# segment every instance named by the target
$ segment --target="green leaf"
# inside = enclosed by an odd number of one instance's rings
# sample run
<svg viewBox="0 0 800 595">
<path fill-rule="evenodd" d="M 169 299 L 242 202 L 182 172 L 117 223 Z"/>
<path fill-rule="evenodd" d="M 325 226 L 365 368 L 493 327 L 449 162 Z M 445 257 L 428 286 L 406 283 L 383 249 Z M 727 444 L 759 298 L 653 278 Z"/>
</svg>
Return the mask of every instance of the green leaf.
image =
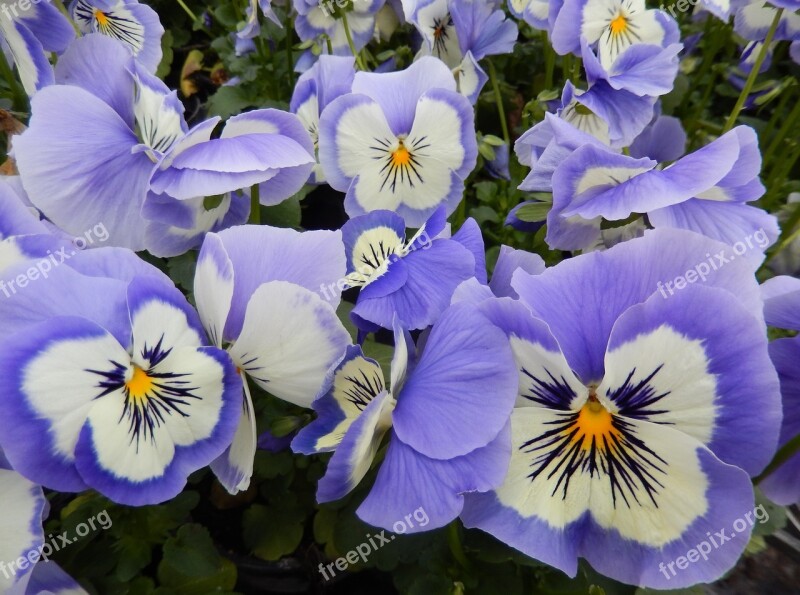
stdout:
<svg viewBox="0 0 800 595">
<path fill-rule="evenodd" d="M 495 223 L 499 222 L 499 216 L 493 208 L 485 205 L 482 205 L 472 209 L 471 208 L 469 213 L 471 217 L 473 217 L 480 226 L 487 222 Z"/>
<path fill-rule="evenodd" d="M 301 221 L 301 211 L 300 200 L 296 195 L 277 205 L 268 207 L 262 207 L 262 214 L 261 221 L 266 224 L 276 227 L 291 228 L 299 228 Z"/>
<path fill-rule="evenodd" d="M 325 544 L 333 539 L 334 532 L 339 515 L 337 510 L 327 507 L 321 506 L 315 515 L 313 525 L 314 538 L 317 543 Z"/>
<path fill-rule="evenodd" d="M 490 181 L 483 181 L 474 184 L 477 199 L 482 202 L 491 202 L 497 195 L 498 191 L 498 187 L 497 183 Z"/>
<path fill-rule="evenodd" d="M 162 38 L 161 43 L 163 56 L 155 74 L 158 78 L 163 79 L 169 74 L 171 69 L 174 55 L 173 46 L 174 41 L 172 32 L 170 30 L 166 30 Z"/>
<path fill-rule="evenodd" d="M 223 200 L 225 196 L 221 194 L 217 195 L 204 197 L 203 206 L 206 211 L 210 211 L 219 207 Z"/>
<path fill-rule="evenodd" d="M 163 558 L 158 568 L 158 578 L 162 586 L 171 588 L 178 595 L 204 595 L 210 592 L 222 590 L 229 591 L 234 588 L 236 581 L 236 567 L 231 561 L 219 555 L 207 530 L 202 526 L 195 524 L 186 524 L 179 529 L 176 536 L 167 540 L 163 549 Z"/>
<path fill-rule="evenodd" d="M 196 251 L 189 251 L 181 255 L 169 259 L 167 266 L 170 278 L 178 285 L 188 292 L 193 291 L 194 275 L 197 255 Z"/>
<path fill-rule="evenodd" d="M 493 162 L 496 158 L 496 154 L 493 148 L 489 144 L 481 143 L 478 147 L 480 154 L 486 159 Z"/>
<path fill-rule="evenodd" d="M 240 113 L 253 104 L 245 94 L 242 88 L 238 86 L 224 86 L 219 88 L 209 100 L 207 105 L 209 117 L 216 115 L 226 119 L 232 116 Z"/>
<path fill-rule="evenodd" d="M 751 515 L 753 520 L 753 536 L 765 536 L 770 535 L 785 527 L 787 522 L 787 516 L 785 507 L 776 504 L 772 502 L 764 496 L 760 489 L 756 488 L 755 492 L 756 498 L 756 505 L 754 510 Z"/>
<path fill-rule="evenodd" d="M 283 506 L 267 506 L 256 504 L 250 507 L 244 514 L 243 519 L 245 543 L 257 557 L 267 560 L 275 561 L 294 552 L 302 541 L 304 515 L 297 503 L 293 507 L 290 503 Z"/>
<path fill-rule="evenodd" d="M 531 204 L 527 204 L 521 207 L 516 213 L 517 218 L 525 222 L 538 222 L 546 220 L 548 214 L 552 206 L 550 203 L 532 203 Z"/>
<path fill-rule="evenodd" d="M 450 595 L 454 585 L 452 580 L 444 576 L 432 574 L 427 574 L 416 579 L 408 591 L 408 595 Z"/>
<path fill-rule="evenodd" d="M 506 142 L 501 138 L 497 136 L 489 134 L 483 137 L 483 141 L 488 144 L 496 147 L 503 146 Z"/>
</svg>

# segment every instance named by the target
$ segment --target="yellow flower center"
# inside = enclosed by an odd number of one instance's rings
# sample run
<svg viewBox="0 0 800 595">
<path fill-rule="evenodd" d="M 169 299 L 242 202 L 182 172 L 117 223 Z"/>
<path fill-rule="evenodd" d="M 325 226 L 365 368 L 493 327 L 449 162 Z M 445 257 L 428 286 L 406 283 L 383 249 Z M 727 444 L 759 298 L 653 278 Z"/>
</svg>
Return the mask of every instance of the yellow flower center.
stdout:
<svg viewBox="0 0 800 595">
<path fill-rule="evenodd" d="M 406 166 L 410 163 L 411 159 L 411 154 L 401 142 L 398 148 L 392 153 L 391 157 L 393 166 L 398 167 Z"/>
<path fill-rule="evenodd" d="M 626 17 L 621 14 L 614 19 L 610 22 L 610 27 L 612 34 L 617 35 L 622 33 L 626 30 L 628 25 Z"/>
<path fill-rule="evenodd" d="M 573 438 L 573 442 L 580 442 L 582 450 L 590 450 L 594 444 L 595 448 L 603 449 L 605 443 L 610 442 L 612 438 L 619 435 L 619 431 L 614 427 L 612 414 L 599 402 L 594 394 L 590 394 L 589 398 L 580 411 L 574 424 L 568 431 L 578 430 Z"/>
<path fill-rule="evenodd" d="M 134 364 L 132 377 L 125 384 L 130 396 L 135 399 L 145 399 L 153 389 L 154 382 L 152 378 L 143 370 Z"/>
</svg>

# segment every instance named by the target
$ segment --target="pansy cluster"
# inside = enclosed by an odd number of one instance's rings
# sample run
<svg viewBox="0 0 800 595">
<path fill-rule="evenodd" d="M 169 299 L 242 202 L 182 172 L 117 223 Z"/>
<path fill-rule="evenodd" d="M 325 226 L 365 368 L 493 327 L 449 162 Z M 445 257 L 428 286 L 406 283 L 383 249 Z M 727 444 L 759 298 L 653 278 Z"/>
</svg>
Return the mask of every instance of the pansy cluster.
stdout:
<svg viewBox="0 0 800 595">
<path fill-rule="evenodd" d="M 243 519 L 270 518 L 265 532 L 300 532 L 287 552 L 259 546 L 262 536 L 245 529 L 246 543 L 258 556 L 278 558 L 297 549 L 304 531 L 269 511 L 283 489 L 282 507 L 316 506 L 312 532 L 333 559 L 339 553 L 322 514 L 350 514 L 381 531 L 446 534 L 449 565 L 430 563 L 449 590 L 397 582 L 407 592 L 469 592 L 484 580 L 460 540 L 503 543 L 502 558 L 575 576 L 589 571 L 638 588 L 675 589 L 719 580 L 758 539 L 758 527 L 735 524 L 769 498 L 774 510 L 800 502 L 800 263 L 795 259 L 800 209 L 785 196 L 797 158 L 800 111 L 792 77 L 754 85 L 767 72 L 796 73 L 800 39 L 797 1 L 701 0 L 690 15 L 632 0 L 309 0 L 246 2 L 197 13 L 183 1 L 169 19 L 137 0 L 15 2 L 0 12 L 3 130 L 9 142 L 0 193 L 0 592 L 19 594 L 99 592 L 78 569 L 81 555 L 61 559 L 74 578 L 44 556 L 46 530 L 98 497 L 120 511 L 153 510 L 199 490 L 221 511 L 257 501 Z M 151 564 L 151 541 L 117 533 L 114 548 L 135 560 L 116 573 L 121 585 Z M 703 63 L 732 42 L 731 29 L 747 43 L 734 71 Z M 731 91 L 719 123 L 706 120 L 705 104 L 721 85 Z M 165 548 L 157 574 L 165 588 L 180 585 Z M 697 545 L 733 525 L 737 531 L 711 553 Z M 316 499 L 292 493 L 307 468 Z M 271 91 L 255 100 L 246 95 L 261 76 Z M 170 543 L 173 553 L 193 541 L 179 530 Z M 539 70 L 516 89 L 508 82 L 533 67 Z M 291 468 L 267 468 L 266 451 Z M 129 592 L 158 592 L 149 578 Z M 203 555 L 182 562 L 185 577 Z M 688 89 L 694 72 L 707 88 Z M 766 105 L 774 114 L 765 122 L 756 117 Z M 203 83 L 217 92 L 205 102 Z"/>
</svg>

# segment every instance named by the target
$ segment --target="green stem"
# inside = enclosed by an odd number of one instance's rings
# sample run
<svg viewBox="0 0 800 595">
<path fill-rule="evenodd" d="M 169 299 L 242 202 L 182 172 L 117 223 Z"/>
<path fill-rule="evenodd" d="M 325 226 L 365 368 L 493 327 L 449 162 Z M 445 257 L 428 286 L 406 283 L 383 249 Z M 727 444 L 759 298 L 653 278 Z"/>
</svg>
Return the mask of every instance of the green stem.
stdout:
<svg viewBox="0 0 800 595">
<path fill-rule="evenodd" d="M 501 94 L 497 78 L 496 70 L 491 60 L 488 60 L 489 74 L 492 85 L 493 88 L 502 130 L 504 141 L 510 148 L 510 136 Z"/>
<path fill-rule="evenodd" d="M 346 12 L 342 12 L 341 18 L 343 25 L 347 41 L 351 51 L 354 57 L 359 70 L 366 71 L 366 69 L 362 61 L 360 56 L 355 47 L 347 18 Z"/>
<path fill-rule="evenodd" d="M 792 457 L 794 455 L 800 451 L 800 435 L 797 435 L 782 446 L 778 451 L 770 463 L 766 468 L 754 481 L 755 485 L 759 483 Z"/>
<path fill-rule="evenodd" d="M 564 81 L 569 80 L 572 67 L 573 58 L 572 54 L 565 54 L 562 59 L 562 77 Z"/>
<path fill-rule="evenodd" d="M 177 0 L 177 2 L 188 16 L 190 17 L 193 23 L 197 21 L 199 19 L 198 18 L 194 13 L 186 4 L 183 0 Z"/>
<path fill-rule="evenodd" d="M 7 81 L 12 93 L 14 109 L 19 112 L 27 113 L 29 109 L 28 97 L 22 85 L 15 76 L 12 68 L 6 59 L 5 52 L 0 51 L 0 73 Z"/>
<path fill-rule="evenodd" d="M 251 188 L 251 209 L 248 223 L 258 225 L 261 223 L 260 194 L 260 189 L 259 184 L 254 184 Z"/>
<path fill-rule="evenodd" d="M 572 82 L 574 85 L 578 85 L 580 81 L 580 75 L 582 64 L 582 58 L 578 58 L 573 62 L 572 69 Z"/>
<path fill-rule="evenodd" d="M 324 35 L 327 48 L 327 51 L 328 55 L 333 55 L 332 41 L 330 37 L 328 35 Z"/>
<path fill-rule="evenodd" d="M 292 48 L 292 34 L 293 30 L 292 11 L 291 4 L 287 4 L 286 21 L 285 28 L 286 26 L 286 50 L 288 66 L 289 87 L 290 91 L 294 89 L 294 68 Z"/>
<path fill-rule="evenodd" d="M 795 122 L 800 116 L 800 101 L 797 101 L 794 106 L 791 113 L 788 115 L 783 124 L 778 131 L 777 134 L 762 157 L 762 162 L 765 168 L 769 163 L 770 159 L 779 146 L 781 146 L 786 135 L 792 128 Z"/>
<path fill-rule="evenodd" d="M 471 566 L 461 544 L 459 530 L 458 521 L 454 519 L 447 527 L 447 539 L 450 550 L 456 560 L 464 569 L 469 570 Z"/>
<path fill-rule="evenodd" d="M 781 115 L 785 113 L 788 102 L 794 94 L 792 88 L 786 90 L 774 111 L 766 127 L 761 134 L 762 144 L 766 147 L 766 139 L 770 138 Z"/>
<path fill-rule="evenodd" d="M 738 98 L 733 110 L 727 120 L 723 129 L 724 133 L 732 129 L 750 93 L 768 52 L 784 10 L 784 8 L 778 8 L 766 37 L 748 77 L 744 87 Z"/>
</svg>

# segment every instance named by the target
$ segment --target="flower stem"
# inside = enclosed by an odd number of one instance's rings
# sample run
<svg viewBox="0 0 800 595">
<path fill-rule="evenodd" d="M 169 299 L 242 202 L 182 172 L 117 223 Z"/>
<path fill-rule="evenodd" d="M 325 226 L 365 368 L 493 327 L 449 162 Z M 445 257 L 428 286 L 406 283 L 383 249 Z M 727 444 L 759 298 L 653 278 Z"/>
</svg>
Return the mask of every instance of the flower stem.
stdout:
<svg viewBox="0 0 800 595">
<path fill-rule="evenodd" d="M 800 115 L 800 100 L 798 100 L 790 113 L 784 120 L 783 124 L 778 131 L 776 135 L 763 155 L 763 167 L 766 168 L 771 159 L 772 156 L 782 143 L 786 135 L 793 127 L 795 122 Z"/>
<path fill-rule="evenodd" d="M 288 68 L 289 88 L 291 93 L 294 87 L 294 68 L 292 48 L 292 34 L 293 30 L 292 5 L 287 3 L 286 22 L 286 48 Z"/>
<path fill-rule="evenodd" d="M 354 57 L 359 70 L 365 71 L 366 69 L 362 61 L 358 51 L 356 50 L 347 18 L 346 12 L 342 12 L 341 17 L 347 41 L 351 51 Z"/>
<path fill-rule="evenodd" d="M 450 550 L 456 560 L 464 569 L 469 570 L 470 568 L 470 564 L 463 549 L 460 539 L 458 521 L 454 519 L 447 527 L 447 539 Z"/>
<path fill-rule="evenodd" d="M 497 78 L 496 70 L 491 60 L 488 60 L 489 74 L 494 92 L 496 102 L 504 140 L 506 145 L 510 146 L 510 136 L 501 94 Z"/>
<path fill-rule="evenodd" d="M 250 196 L 251 198 L 251 209 L 248 223 L 258 225 L 261 223 L 260 196 L 260 189 L 259 184 L 254 184 L 251 188 Z"/>
<path fill-rule="evenodd" d="M 784 10 L 783 8 L 778 8 L 769 30 L 744 86 L 734 107 L 723 128 L 723 134 L 732 129 L 752 89 L 761 67 L 767 55 Z"/>
<path fill-rule="evenodd" d="M 778 451 L 770 463 L 762 473 L 754 480 L 754 484 L 758 484 L 793 456 L 800 451 L 800 435 L 797 435 L 782 446 Z"/>
<path fill-rule="evenodd" d="M 194 13 L 186 4 L 183 0 L 177 0 L 177 2 L 188 16 L 189 16 L 193 23 L 197 21 L 198 17 Z"/>
</svg>

